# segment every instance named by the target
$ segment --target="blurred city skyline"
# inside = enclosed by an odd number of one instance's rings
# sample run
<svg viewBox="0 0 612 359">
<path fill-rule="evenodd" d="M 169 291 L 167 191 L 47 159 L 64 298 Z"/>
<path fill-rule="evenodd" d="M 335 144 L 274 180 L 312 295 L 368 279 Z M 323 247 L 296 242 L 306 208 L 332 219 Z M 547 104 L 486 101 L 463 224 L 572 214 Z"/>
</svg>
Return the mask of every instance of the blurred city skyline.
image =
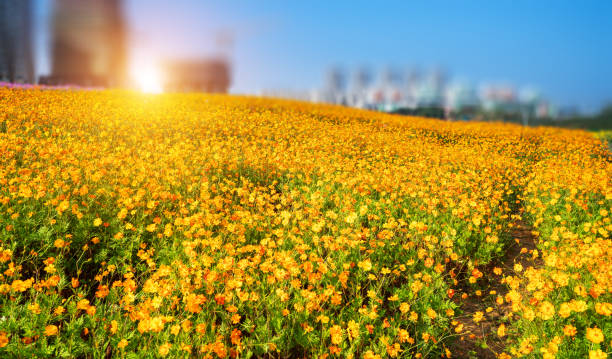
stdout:
<svg viewBox="0 0 612 359">
<path fill-rule="evenodd" d="M 445 68 L 452 79 L 471 83 L 476 87 L 482 84 L 500 84 L 523 88 L 535 88 L 558 106 L 577 106 L 581 111 L 595 112 L 612 99 L 612 30 L 607 17 L 612 9 L 612 3 L 601 1 L 578 3 L 567 1 L 460 2 L 442 1 L 422 3 L 386 2 L 382 4 L 370 2 L 284 2 L 280 1 L 254 2 L 235 0 L 219 2 L 176 0 L 171 3 L 159 0 L 126 0 L 124 5 L 129 35 L 128 49 L 130 58 L 181 57 L 197 57 L 212 54 L 219 49 L 214 37 L 223 32 L 230 34 L 234 41 L 229 49 L 233 72 L 230 92 L 256 94 L 269 89 L 310 90 L 324 85 L 326 71 L 332 66 L 340 66 L 352 71 L 363 66 L 376 70 L 391 66 L 402 68 L 413 66 L 426 70 L 436 67 Z M 50 0 L 35 0 L 36 71 L 38 75 L 48 73 L 50 66 L 48 43 Z"/>
</svg>

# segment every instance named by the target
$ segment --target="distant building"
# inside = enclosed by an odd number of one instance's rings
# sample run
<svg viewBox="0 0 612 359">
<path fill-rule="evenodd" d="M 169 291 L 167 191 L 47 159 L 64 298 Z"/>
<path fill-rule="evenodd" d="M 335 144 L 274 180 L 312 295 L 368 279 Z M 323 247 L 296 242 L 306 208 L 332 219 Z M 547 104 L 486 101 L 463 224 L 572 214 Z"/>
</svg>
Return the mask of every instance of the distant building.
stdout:
<svg viewBox="0 0 612 359">
<path fill-rule="evenodd" d="M 559 111 L 556 106 L 555 106 L 547 101 L 541 101 L 535 105 L 535 110 L 534 108 L 535 115 L 536 117 L 541 118 L 559 118 Z"/>
<path fill-rule="evenodd" d="M 368 101 L 368 89 L 372 81 L 372 76 L 368 68 L 363 67 L 358 69 L 353 74 L 351 85 L 346 94 L 347 98 L 347 105 L 353 107 L 361 108 L 365 108 Z"/>
<path fill-rule="evenodd" d="M 171 92 L 197 92 L 220 93 L 227 93 L 231 82 L 230 73 L 230 65 L 225 59 L 200 59 L 198 60 L 191 60 L 171 61 L 166 63 L 164 74 L 164 90 Z"/>
<path fill-rule="evenodd" d="M 481 96 L 483 109 L 487 111 L 511 113 L 520 113 L 520 103 L 518 100 L 516 90 L 511 86 L 488 86 L 483 89 Z"/>
<path fill-rule="evenodd" d="M 464 83 L 455 83 L 455 84 L 448 86 L 446 92 L 446 103 L 445 110 L 447 118 L 455 120 L 469 120 L 475 117 L 480 107 L 480 101 L 474 88 L 468 84 Z"/>
<path fill-rule="evenodd" d="M 126 82 L 126 30 L 123 17 L 121 0 L 55 0 L 53 20 L 52 61 L 52 75 L 41 78 L 41 82 L 48 84 L 59 85 L 70 84 L 88 86 L 120 86 Z"/>
<path fill-rule="evenodd" d="M 35 83 L 32 50 L 32 24 L 31 20 L 32 16 L 32 6 L 30 0 L 0 0 L 0 81 L 4 81 L 26 83 Z"/>
<path fill-rule="evenodd" d="M 443 70 L 438 68 L 432 71 L 420 84 L 416 91 L 415 96 L 417 107 L 422 107 L 433 108 L 431 107 L 442 108 L 444 105 L 444 93 L 446 86 L 446 74 Z"/>
<path fill-rule="evenodd" d="M 575 106 L 564 106 L 566 107 L 561 107 L 558 111 L 558 117 L 561 119 L 567 119 L 575 117 L 579 117 L 580 113 L 579 109 Z"/>
</svg>

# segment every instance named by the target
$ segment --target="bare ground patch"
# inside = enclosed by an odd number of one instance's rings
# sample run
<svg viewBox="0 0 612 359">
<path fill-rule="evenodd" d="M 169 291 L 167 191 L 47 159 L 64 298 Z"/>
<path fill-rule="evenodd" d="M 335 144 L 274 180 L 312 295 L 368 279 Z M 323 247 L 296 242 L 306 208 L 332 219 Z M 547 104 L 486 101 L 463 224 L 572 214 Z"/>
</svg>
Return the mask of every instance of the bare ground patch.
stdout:
<svg viewBox="0 0 612 359">
<path fill-rule="evenodd" d="M 478 268 L 483 272 L 483 279 L 488 281 L 482 286 L 481 295 L 477 295 L 475 290 L 469 289 L 465 291 L 467 298 L 460 299 L 463 312 L 462 316 L 457 318 L 458 324 L 464 326 L 452 351 L 452 356 L 456 358 L 497 358 L 504 350 L 506 346 L 506 336 L 500 337 L 496 331 L 502 323 L 509 327 L 508 315 L 511 311 L 511 306 L 506 302 L 505 297 L 509 290 L 508 286 L 501 281 L 504 276 L 520 276 L 527 267 L 538 265 L 540 260 L 533 258 L 533 252 L 536 248 L 537 237 L 533 234 L 533 229 L 521 219 L 515 219 L 512 224 L 511 236 L 513 240 L 507 249 L 503 258 L 494 264 Z M 479 312 L 483 312 L 483 319 L 476 322 L 473 317 Z M 503 304 L 495 303 L 498 297 L 504 298 Z M 500 268 L 503 274 L 499 275 L 494 272 L 495 268 Z"/>
</svg>

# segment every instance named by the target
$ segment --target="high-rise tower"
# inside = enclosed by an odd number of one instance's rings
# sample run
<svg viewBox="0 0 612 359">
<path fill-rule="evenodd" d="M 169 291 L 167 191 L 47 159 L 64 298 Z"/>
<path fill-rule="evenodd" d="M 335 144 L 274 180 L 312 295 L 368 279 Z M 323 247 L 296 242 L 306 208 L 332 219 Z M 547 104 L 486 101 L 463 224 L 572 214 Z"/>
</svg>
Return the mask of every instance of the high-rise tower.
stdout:
<svg viewBox="0 0 612 359">
<path fill-rule="evenodd" d="M 52 48 L 52 73 L 45 82 L 52 84 L 72 84 L 90 86 L 120 86 L 126 82 L 126 37 L 121 0 L 55 0 L 54 4 Z"/>
<path fill-rule="evenodd" d="M 35 82 L 32 53 L 32 21 L 32 8 L 30 0 L 0 0 L 0 80 L 14 82 L 31 83 Z"/>
</svg>

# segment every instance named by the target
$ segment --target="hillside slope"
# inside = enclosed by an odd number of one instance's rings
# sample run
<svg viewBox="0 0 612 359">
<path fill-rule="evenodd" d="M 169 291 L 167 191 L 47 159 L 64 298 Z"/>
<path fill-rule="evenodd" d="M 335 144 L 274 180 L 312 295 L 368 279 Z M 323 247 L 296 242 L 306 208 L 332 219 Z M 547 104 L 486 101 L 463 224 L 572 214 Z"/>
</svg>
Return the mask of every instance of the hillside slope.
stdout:
<svg viewBox="0 0 612 359">
<path fill-rule="evenodd" d="M 476 324 L 489 314 L 484 303 L 510 304 L 512 309 L 499 320 L 498 335 L 508 340 L 503 356 L 555 355 L 566 358 L 603 355 L 611 350 L 612 244 L 611 240 L 612 162 L 604 145 L 586 132 L 547 128 L 525 128 L 509 124 L 453 123 L 296 102 L 231 96 L 177 95 L 148 96 L 118 91 L 53 91 L 0 89 L 0 301 L 0 355 L 74 357 L 206 356 L 351 357 L 450 357 L 465 329 L 463 324 L 463 303 L 473 297 L 482 299 L 483 307 L 471 320 Z M 543 259 L 536 268 L 515 267 L 511 274 L 499 268 L 518 220 L 531 226 L 539 246 L 527 254 Z M 493 282 L 509 288 L 505 297 L 489 291 Z"/>
</svg>

